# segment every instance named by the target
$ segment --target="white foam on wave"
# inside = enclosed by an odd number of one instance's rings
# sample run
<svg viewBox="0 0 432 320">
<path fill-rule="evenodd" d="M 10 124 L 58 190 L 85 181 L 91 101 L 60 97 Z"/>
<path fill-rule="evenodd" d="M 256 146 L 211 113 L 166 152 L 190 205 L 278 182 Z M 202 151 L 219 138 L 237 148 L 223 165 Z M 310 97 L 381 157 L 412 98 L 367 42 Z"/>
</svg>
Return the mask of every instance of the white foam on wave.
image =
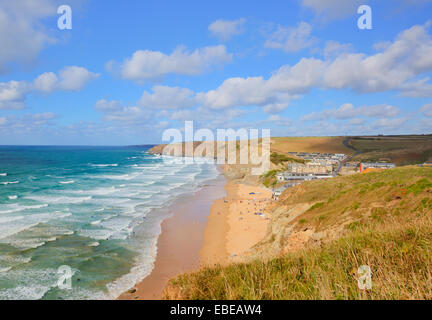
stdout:
<svg viewBox="0 0 432 320">
<path fill-rule="evenodd" d="M 0 300 L 37 300 L 42 299 L 47 292 L 54 286 L 55 286 L 58 280 L 58 274 L 56 269 L 32 269 L 18 270 L 12 269 L 5 273 L 0 273 L 0 280 L 6 279 L 16 284 L 14 288 L 0 289 Z"/>
<path fill-rule="evenodd" d="M 34 238 L 20 239 L 20 238 L 8 240 L 8 244 L 13 246 L 18 249 L 23 250 L 35 249 L 43 246 L 47 243 L 57 241 L 57 236 L 53 236 L 46 238 L 42 237 Z"/>
<path fill-rule="evenodd" d="M 6 222 L 0 224 L 0 239 L 5 239 L 21 232 L 27 230 L 40 224 L 41 223 L 46 223 L 49 221 L 57 219 L 61 219 L 71 215 L 69 212 L 62 212 L 56 211 L 58 212 L 44 213 L 28 215 L 23 219 L 15 220 Z M 8 243 L 9 241 L 13 241 L 13 239 L 10 239 L 5 241 Z"/>
<path fill-rule="evenodd" d="M 45 294 L 50 288 L 45 286 L 37 285 L 39 286 L 31 286 L 21 285 L 16 287 L 4 290 L 0 290 L 0 300 L 37 300 L 42 299 Z"/>
<path fill-rule="evenodd" d="M 94 239 L 95 240 L 107 240 L 112 236 L 114 232 L 110 230 L 102 229 L 93 230 L 87 229 L 83 229 L 78 232 L 78 233 L 81 237 L 82 236 Z"/>
<path fill-rule="evenodd" d="M 24 216 L 13 216 L 11 217 L 0 217 L 0 224 L 7 223 L 20 220 L 24 219 Z"/>
<path fill-rule="evenodd" d="M 76 182 L 74 180 L 70 180 L 68 181 L 61 181 L 58 183 L 63 184 L 72 184 Z"/>
<path fill-rule="evenodd" d="M 113 186 L 109 187 L 103 188 L 98 188 L 86 190 L 69 190 L 65 191 L 65 193 L 78 194 L 83 195 L 83 194 L 87 195 L 96 196 L 102 196 L 110 194 L 116 191 L 116 188 Z"/>
<path fill-rule="evenodd" d="M 127 217 L 121 216 L 116 216 L 118 217 L 113 217 L 110 219 L 103 221 L 101 224 L 103 227 L 114 231 L 119 231 L 126 230 L 130 227 L 131 221 L 131 219 Z"/>
<path fill-rule="evenodd" d="M 117 164 L 90 164 L 90 166 L 95 167 L 116 167 L 119 165 Z"/>
<path fill-rule="evenodd" d="M 48 204 L 39 204 L 41 205 L 37 205 L 25 206 L 25 210 L 30 209 L 38 209 L 48 207 Z"/>
<path fill-rule="evenodd" d="M 102 221 L 105 221 L 111 219 L 113 217 L 119 216 L 117 215 L 108 215 L 108 216 L 103 218 Z"/>
<path fill-rule="evenodd" d="M 7 176 L 7 173 L 0 173 L 0 176 Z"/>
<path fill-rule="evenodd" d="M 58 196 L 29 196 L 25 198 L 41 202 L 46 202 L 50 204 L 59 204 L 57 203 L 66 204 L 73 204 L 82 203 L 88 201 L 89 201 L 93 198 L 91 196 L 83 197 L 78 197 Z"/>
<path fill-rule="evenodd" d="M 0 263 L 1 265 L 0 269 L 0 273 L 2 272 L 6 272 L 10 271 L 13 267 L 21 266 L 30 262 L 31 262 L 31 258 L 28 258 L 20 256 L 0 255 Z"/>
<path fill-rule="evenodd" d="M 125 174 L 121 175 L 101 175 L 94 176 L 92 177 L 100 179 L 117 180 L 128 180 L 126 181 L 132 180 L 138 177 L 140 175 L 138 174 Z"/>
<path fill-rule="evenodd" d="M 13 184 L 17 184 L 20 182 L 18 181 L 10 181 L 6 182 L 1 182 L 1 184 L 6 185 Z"/>
<path fill-rule="evenodd" d="M 21 250 L 25 250 L 34 249 L 44 246 L 46 243 L 46 241 L 39 239 L 26 239 L 24 240 L 16 240 L 9 243 L 11 245 Z"/>
<path fill-rule="evenodd" d="M 201 186 L 204 181 L 213 179 L 217 177 L 218 171 L 207 165 L 212 160 L 203 160 L 200 164 L 185 165 L 174 158 L 166 158 L 168 163 L 160 164 L 141 165 L 137 168 L 141 170 L 143 179 L 127 184 L 129 196 L 131 196 L 131 191 L 136 192 L 133 187 L 145 187 L 143 190 L 147 197 L 145 208 L 149 210 L 159 205 L 164 206 L 170 203 L 172 195 L 176 196 L 196 190 Z M 157 250 L 156 244 L 157 238 L 156 234 L 152 241 L 145 249 L 140 250 L 133 267 L 129 273 L 124 275 L 107 285 L 109 292 L 108 298 L 116 298 L 121 294 L 151 273 Z M 134 218 L 127 226 L 116 219 L 110 220 L 100 225 L 112 230 L 117 229 L 112 236 L 112 238 L 126 233 L 135 222 L 139 223 L 137 216 L 145 217 L 146 215 L 136 211 L 139 209 L 139 201 L 130 201 L 121 204 L 121 207 L 130 206 L 130 211 L 126 213 L 122 212 L 122 217 L 129 214 Z M 157 235 L 160 233 L 160 223 L 159 228 Z"/>
<path fill-rule="evenodd" d="M 71 194 L 61 191 L 61 195 L 52 193 L 44 196 L 34 196 L 28 198 L 48 204 L 80 203 L 92 200 L 90 205 L 98 205 L 96 212 L 101 212 L 114 205 L 122 212 L 119 216 L 108 216 L 104 214 L 95 214 L 91 220 L 102 219 L 90 222 L 90 216 L 85 217 L 88 229 L 79 230 L 75 233 L 94 239 L 85 244 L 90 247 L 96 247 L 100 245 L 99 240 L 120 239 L 126 239 L 133 229 L 133 224 L 144 221 L 137 218 L 143 216 L 143 211 L 147 212 L 160 204 L 164 206 L 170 202 L 166 200 L 176 196 L 182 191 L 181 187 L 185 183 L 189 185 L 189 180 L 207 180 L 212 178 L 211 169 L 208 175 L 199 175 L 203 170 L 207 173 L 207 168 L 196 164 L 190 165 L 178 164 L 174 162 L 168 165 L 162 164 L 130 168 L 130 173 L 120 172 L 116 173 L 108 172 L 112 175 L 100 175 L 95 177 L 111 180 L 134 180 L 125 184 L 109 187 L 75 191 L 70 189 Z M 146 249 L 137 251 L 138 254 L 130 273 L 126 274 L 107 286 L 110 297 L 117 297 L 151 272 L 156 252 L 157 237 L 152 236 L 150 242 L 145 244 Z M 44 236 L 39 238 L 39 236 L 31 242 L 21 244 L 31 245 L 35 246 L 39 243 L 56 240 L 56 236 L 50 237 Z M 199 185 L 199 181 L 190 185 L 191 188 L 185 188 L 183 193 L 195 188 Z M 160 180 L 165 177 L 163 181 L 156 185 L 147 188 L 149 183 Z M 23 296 L 19 285 L 14 292 L 8 292 Z M 110 194 L 119 191 L 114 197 L 97 197 Z M 32 289 L 26 296 L 36 296 L 36 291 Z M 126 216 L 124 212 L 125 206 L 130 210 Z M 115 184 L 106 180 L 103 184 Z M 138 195 L 139 199 L 127 199 Z M 78 193 L 83 195 L 73 197 L 74 193 Z M 144 197 L 146 201 L 141 201 L 140 194 Z M 0 288 L 0 300 L 3 294 Z M 44 228 L 43 223 L 37 228 Z M 110 165 L 93 165 L 97 166 L 112 166 Z M 38 287 L 37 283 L 31 286 Z M 142 204 L 141 208 L 136 206 Z M 20 198 L 25 196 L 20 194 Z M 22 233 L 17 236 L 22 237 Z"/>
<path fill-rule="evenodd" d="M 55 176 L 48 174 L 44 176 L 49 177 L 61 179 L 67 178 L 64 176 Z"/>
<path fill-rule="evenodd" d="M 9 204 L 11 205 L 7 205 L 6 207 L 11 209 L 0 211 L 0 214 L 5 214 L 27 210 L 45 208 L 43 207 L 48 207 L 48 204 L 33 205 L 27 206 L 16 204 Z"/>
<path fill-rule="evenodd" d="M 152 272 L 157 253 L 157 241 L 158 237 L 156 235 L 159 235 L 161 231 L 160 223 L 156 227 L 155 231 L 155 236 L 151 242 L 148 247 L 140 249 L 139 254 L 135 259 L 133 266 L 130 271 L 130 272 L 120 277 L 111 283 L 107 284 L 108 294 L 103 298 L 110 299 L 115 299 L 119 297 L 122 293 L 136 285 L 136 283 L 142 280 L 146 277 Z"/>
<path fill-rule="evenodd" d="M 50 240 L 54 241 L 59 237 L 63 236 L 72 235 L 74 234 L 74 231 L 66 228 L 67 227 L 62 226 L 52 225 L 39 225 L 37 228 L 37 234 L 43 235 L 44 237 L 48 237 L 48 240 Z"/>
<path fill-rule="evenodd" d="M 15 256 L 1 256 L 0 254 L 0 262 L 4 262 L 2 263 L 17 265 L 26 264 L 32 261 L 33 260 L 29 257 Z"/>
<path fill-rule="evenodd" d="M 11 200 L 15 200 L 19 197 L 16 195 L 12 195 L 14 196 L 8 196 L 8 199 Z"/>
<path fill-rule="evenodd" d="M 101 196 L 108 195 L 113 193 L 116 192 L 116 188 L 113 186 L 105 188 L 98 188 L 86 191 L 86 193 L 90 195 Z"/>
<path fill-rule="evenodd" d="M 100 245 L 100 243 L 98 242 L 92 242 L 87 245 L 90 247 L 96 247 Z"/>
</svg>

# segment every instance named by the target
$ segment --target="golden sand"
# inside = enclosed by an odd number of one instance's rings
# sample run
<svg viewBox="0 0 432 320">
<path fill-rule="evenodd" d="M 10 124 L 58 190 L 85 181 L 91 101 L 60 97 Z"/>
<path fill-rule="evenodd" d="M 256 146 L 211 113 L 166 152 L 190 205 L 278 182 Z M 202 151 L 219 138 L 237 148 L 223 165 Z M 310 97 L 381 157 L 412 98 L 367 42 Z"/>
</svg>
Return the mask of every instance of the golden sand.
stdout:
<svg viewBox="0 0 432 320">
<path fill-rule="evenodd" d="M 121 295 L 118 299 L 137 299 L 144 300 L 161 298 L 162 292 L 169 279 L 183 273 L 199 269 L 200 266 L 218 264 L 224 264 L 240 260 L 245 255 L 247 250 L 257 243 L 264 237 L 268 224 L 268 217 L 265 211 L 266 205 L 270 202 L 271 192 L 267 189 L 228 181 L 225 185 L 226 197 L 215 200 L 215 196 L 220 197 L 224 194 L 223 189 L 223 183 L 220 181 L 213 186 L 205 188 L 193 196 L 179 201 L 171 207 L 173 216 L 162 223 L 162 232 L 158 240 L 158 251 L 154 268 L 151 274 L 129 291 Z"/>
<path fill-rule="evenodd" d="M 208 222 L 205 230 L 203 246 L 200 253 L 202 265 L 226 264 L 241 259 L 247 250 L 263 239 L 268 225 L 268 218 L 265 208 L 270 202 L 271 196 L 271 191 L 267 189 L 248 185 L 240 184 L 230 181 L 225 186 L 227 197 L 214 202 L 211 209 Z"/>
</svg>

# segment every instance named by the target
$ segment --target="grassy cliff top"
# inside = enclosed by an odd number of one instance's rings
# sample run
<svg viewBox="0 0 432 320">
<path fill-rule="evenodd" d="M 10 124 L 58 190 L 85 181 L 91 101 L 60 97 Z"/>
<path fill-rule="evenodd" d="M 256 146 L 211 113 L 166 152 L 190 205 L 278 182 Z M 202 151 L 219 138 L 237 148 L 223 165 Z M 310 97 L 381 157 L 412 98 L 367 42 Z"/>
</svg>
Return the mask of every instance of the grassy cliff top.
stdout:
<svg viewBox="0 0 432 320">
<path fill-rule="evenodd" d="M 432 299 L 432 168 L 410 166 L 389 170 L 336 178 L 325 181 L 311 181 L 285 192 L 273 210 L 271 223 L 266 238 L 251 250 L 254 258 L 246 263 L 202 269 L 195 273 L 182 275 L 172 280 L 165 291 L 165 298 L 196 299 Z M 366 264 L 372 269 L 372 290 L 360 290 L 357 283 L 358 277 L 357 268 Z"/>
</svg>

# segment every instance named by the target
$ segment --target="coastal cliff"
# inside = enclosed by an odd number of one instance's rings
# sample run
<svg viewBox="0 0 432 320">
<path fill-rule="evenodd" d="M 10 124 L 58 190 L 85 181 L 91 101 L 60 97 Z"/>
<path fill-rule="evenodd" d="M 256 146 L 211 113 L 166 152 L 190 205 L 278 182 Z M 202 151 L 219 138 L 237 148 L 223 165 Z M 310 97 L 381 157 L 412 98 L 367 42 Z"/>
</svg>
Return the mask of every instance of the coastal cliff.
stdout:
<svg viewBox="0 0 432 320">
<path fill-rule="evenodd" d="M 194 142 L 192 152 L 186 152 L 185 143 L 170 145 L 168 148 L 166 144 L 158 145 L 148 150 L 149 154 L 162 155 L 175 155 L 174 150 L 177 146 L 182 152 L 176 156 L 193 156 L 198 152 L 203 157 L 215 159 L 220 149 L 227 146 L 219 145 L 215 142 Z M 255 176 L 251 174 L 251 169 L 256 166 L 248 164 L 239 164 L 241 148 L 240 143 L 237 142 L 236 147 L 236 159 L 237 163 L 233 164 L 225 164 L 221 165 L 222 172 L 227 179 L 232 180 L 237 180 L 242 183 L 258 185 L 262 185 L 260 176 Z M 213 144 L 213 154 L 206 154 L 207 150 L 212 150 L 206 148 L 209 144 Z M 270 165 L 270 170 L 280 168 L 272 163 Z M 225 160 L 228 160 L 227 149 L 226 147 L 225 154 Z M 243 147 L 248 147 L 248 145 Z"/>
<path fill-rule="evenodd" d="M 329 180 L 309 181 L 287 190 L 274 202 L 266 206 L 266 215 L 270 218 L 266 231 L 261 240 L 229 264 L 204 267 L 197 272 L 181 275 L 171 280 L 164 290 L 164 299 L 424 299 L 432 299 L 432 287 L 428 279 L 432 278 L 432 261 L 429 246 L 432 242 L 432 167 L 406 166 L 395 169 L 337 177 Z M 321 152 L 340 152 L 353 155 L 357 158 L 374 160 L 388 157 L 393 161 L 403 164 L 422 163 L 430 157 L 432 144 L 430 137 L 379 137 L 335 138 L 274 138 L 271 144 L 272 160 L 271 171 L 257 179 L 251 179 L 248 166 L 230 165 L 223 166 L 223 172 L 230 181 L 262 186 L 274 183 L 274 173 L 284 167 L 284 161 L 299 161 L 289 157 L 288 151 Z M 358 268 L 362 265 L 370 266 L 373 273 L 373 289 L 364 291 L 358 289 Z M 347 141 L 354 145 L 359 152 L 355 155 L 353 150 L 346 147 Z M 407 141 L 422 139 L 422 144 L 407 143 Z M 379 145 L 381 151 L 376 151 L 375 145 Z"/>
<path fill-rule="evenodd" d="M 159 144 L 161 145 L 157 145 L 153 147 L 148 150 L 148 153 L 154 155 L 161 155 L 163 154 L 163 150 L 166 145 L 164 144 Z"/>
<path fill-rule="evenodd" d="M 286 191 L 269 209 L 271 218 L 264 239 L 250 249 L 248 259 L 241 263 L 234 263 L 227 266 L 206 267 L 197 272 L 183 275 L 171 280 L 164 293 L 164 299 L 360 299 L 432 299 L 432 288 L 429 280 L 432 275 L 432 257 L 429 252 L 432 241 L 432 168 L 409 166 L 395 169 L 335 178 L 327 181 L 310 181 Z M 358 290 L 358 269 L 362 264 L 370 267 L 373 273 L 373 290 Z"/>
</svg>

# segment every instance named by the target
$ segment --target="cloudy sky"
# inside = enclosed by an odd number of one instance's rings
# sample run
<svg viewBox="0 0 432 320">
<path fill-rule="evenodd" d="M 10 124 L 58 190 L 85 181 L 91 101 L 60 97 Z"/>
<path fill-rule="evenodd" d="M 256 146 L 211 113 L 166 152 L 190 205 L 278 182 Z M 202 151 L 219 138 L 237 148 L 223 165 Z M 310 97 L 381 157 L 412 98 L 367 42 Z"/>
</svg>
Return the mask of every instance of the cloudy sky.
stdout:
<svg viewBox="0 0 432 320">
<path fill-rule="evenodd" d="M 0 144 L 115 145 L 157 143 L 161 141 L 163 129 L 184 127 L 184 120 L 193 120 L 196 128 L 270 128 L 273 136 L 297 136 L 432 133 L 432 0 L 319 0 L 213 1 L 191 0 L 184 1 L 20 0 L 0 0 Z M 57 26 L 57 7 L 64 4 L 72 7 L 72 30 L 60 30 Z M 360 30 L 357 25 L 359 6 L 364 4 L 372 7 L 372 30 Z"/>
</svg>

